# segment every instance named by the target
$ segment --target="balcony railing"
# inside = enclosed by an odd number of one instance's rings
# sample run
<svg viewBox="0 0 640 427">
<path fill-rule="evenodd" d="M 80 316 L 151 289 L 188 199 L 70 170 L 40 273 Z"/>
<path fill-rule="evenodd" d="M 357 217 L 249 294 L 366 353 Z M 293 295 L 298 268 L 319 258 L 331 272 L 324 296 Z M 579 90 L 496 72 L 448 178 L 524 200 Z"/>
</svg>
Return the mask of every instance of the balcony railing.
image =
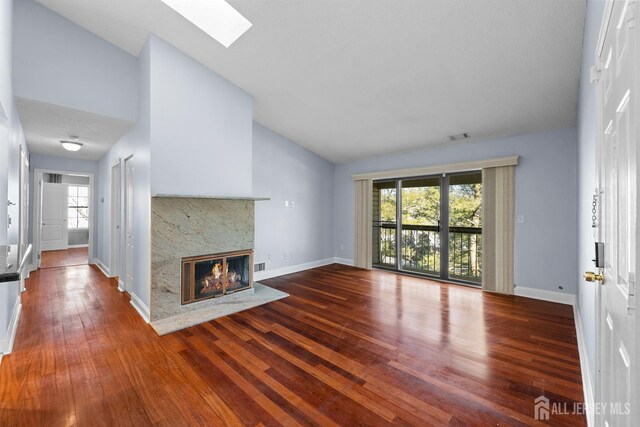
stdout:
<svg viewBox="0 0 640 427">
<path fill-rule="evenodd" d="M 449 227 L 449 276 L 452 278 L 480 283 L 482 280 L 482 228 L 468 227 Z"/>
<path fill-rule="evenodd" d="M 440 230 L 438 226 L 404 224 L 402 228 L 402 269 L 404 270 L 440 276 L 440 265 L 441 245 Z M 482 228 L 468 227 L 449 227 L 449 278 L 480 283 L 482 278 Z M 396 267 L 396 223 L 381 223 L 374 225 L 374 255 L 373 264 L 382 267 Z"/>
</svg>

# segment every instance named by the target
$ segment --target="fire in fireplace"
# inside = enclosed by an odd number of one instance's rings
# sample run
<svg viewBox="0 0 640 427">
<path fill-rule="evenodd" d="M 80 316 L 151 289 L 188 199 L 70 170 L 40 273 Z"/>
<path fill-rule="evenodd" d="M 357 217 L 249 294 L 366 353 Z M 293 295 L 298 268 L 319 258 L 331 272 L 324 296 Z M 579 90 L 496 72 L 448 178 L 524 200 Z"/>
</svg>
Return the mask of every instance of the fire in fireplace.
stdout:
<svg viewBox="0 0 640 427">
<path fill-rule="evenodd" d="M 251 267 L 253 255 L 253 250 L 241 251 L 192 257 L 182 258 L 182 305 L 187 304 L 251 288 L 253 284 Z"/>
</svg>

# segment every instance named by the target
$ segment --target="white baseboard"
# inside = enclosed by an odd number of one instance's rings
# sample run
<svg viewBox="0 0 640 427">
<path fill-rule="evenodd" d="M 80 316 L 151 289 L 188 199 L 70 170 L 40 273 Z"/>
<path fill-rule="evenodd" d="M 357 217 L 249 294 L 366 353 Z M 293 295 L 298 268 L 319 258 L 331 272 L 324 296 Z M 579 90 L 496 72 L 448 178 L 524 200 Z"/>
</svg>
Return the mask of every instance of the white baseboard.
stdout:
<svg viewBox="0 0 640 427">
<path fill-rule="evenodd" d="M 146 323 L 150 323 L 150 311 L 148 307 L 144 303 L 135 293 L 130 293 L 131 298 L 130 302 Z"/>
<path fill-rule="evenodd" d="M 573 307 L 576 332 L 578 347 L 581 369 L 584 397 L 587 408 L 591 409 L 595 407 L 593 383 L 589 369 L 588 356 L 582 323 L 579 310 L 575 304 Z M 595 426 L 595 412 L 589 409 L 586 413 L 587 425 L 590 426 Z"/>
<path fill-rule="evenodd" d="M 87 244 L 80 244 L 76 245 L 68 245 L 69 250 L 70 249 L 79 248 L 88 248 L 89 245 Z"/>
<path fill-rule="evenodd" d="M 552 291 L 520 286 L 516 286 L 514 289 L 514 295 L 520 296 L 547 301 L 570 305 L 574 305 L 576 301 L 575 299 L 575 295 Z"/>
<path fill-rule="evenodd" d="M 125 291 L 125 289 L 123 281 L 120 279 L 118 279 L 118 291 L 123 292 Z"/>
<path fill-rule="evenodd" d="M 111 277 L 108 269 L 101 260 L 95 258 L 91 260 L 91 264 L 95 265 L 102 271 L 105 276 L 109 278 Z"/>
<path fill-rule="evenodd" d="M 324 259 L 290 266 L 269 270 L 262 271 L 254 273 L 254 280 L 258 281 L 280 276 L 294 273 L 314 268 L 331 264 L 335 262 L 335 258 L 328 258 Z"/>
<path fill-rule="evenodd" d="M 351 266 L 355 265 L 354 264 L 354 261 L 351 259 L 336 257 L 335 259 L 334 257 L 334 262 L 340 264 Z"/>
<path fill-rule="evenodd" d="M 10 354 L 12 351 L 17 330 L 20 315 L 22 306 L 21 303 L 20 296 L 18 296 L 14 305 L 12 316 L 9 325 L 7 329 L 7 337 L 0 340 L 0 353 L 3 355 Z"/>
</svg>

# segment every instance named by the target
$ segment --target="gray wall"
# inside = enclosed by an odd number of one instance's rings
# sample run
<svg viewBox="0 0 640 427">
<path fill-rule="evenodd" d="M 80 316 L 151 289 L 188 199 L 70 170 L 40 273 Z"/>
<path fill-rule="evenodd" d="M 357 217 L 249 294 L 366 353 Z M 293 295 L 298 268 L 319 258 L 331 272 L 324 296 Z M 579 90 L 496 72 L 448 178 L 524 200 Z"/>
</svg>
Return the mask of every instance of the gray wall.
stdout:
<svg viewBox="0 0 640 427">
<path fill-rule="evenodd" d="M 99 172 L 98 197 L 103 200 L 98 213 L 98 220 L 100 224 L 97 253 L 96 257 L 110 269 L 111 220 L 110 216 L 111 206 L 111 167 L 121 160 L 121 195 L 124 195 L 124 160 L 133 155 L 134 221 L 133 289 L 128 292 L 137 295 L 149 308 L 150 290 L 150 185 L 150 49 L 148 41 L 138 59 L 138 73 L 140 96 L 138 106 L 138 121 L 134 127 L 99 160 Z M 125 244 L 125 229 L 123 225 L 120 229 L 120 277 L 124 278 Z M 122 202 L 120 216 L 124 220 L 124 204 Z"/>
<path fill-rule="evenodd" d="M 26 147 L 22 127 L 13 101 L 12 74 L 12 30 L 13 0 L 0 1 L 0 71 L 0 100 L 8 118 L 0 118 L 0 245 L 18 243 L 19 229 L 19 160 L 20 146 Z M 0 340 L 5 339 L 14 308 L 20 294 L 18 282 L 0 285 Z M 12 216 L 12 225 L 7 228 L 7 215 Z M 16 205 L 11 207 L 7 206 L 6 200 L 14 201 Z"/>
<path fill-rule="evenodd" d="M 605 0 L 588 0 L 587 7 L 582 57 L 577 132 L 578 136 L 579 172 L 579 196 L 578 217 L 579 225 L 578 266 L 577 277 L 587 270 L 592 271 L 595 266 L 591 260 L 594 256 L 594 237 L 591 225 L 591 218 L 592 200 L 596 185 L 595 173 L 596 159 L 596 140 L 595 85 L 590 83 L 590 68 L 595 62 L 595 51 L 600 25 L 604 11 Z M 581 320 L 587 353 L 588 366 L 592 382 L 596 377 L 596 326 L 597 312 L 595 286 L 580 279 L 577 294 L 578 310 Z"/>
<path fill-rule="evenodd" d="M 89 230 L 68 230 L 68 245 L 72 246 L 87 245 L 89 244 Z"/>
<path fill-rule="evenodd" d="M 252 117 L 253 97 L 197 62 L 164 41 L 152 35 L 149 41 L 151 49 L 151 194 L 159 194 L 247 196 L 251 195 Z"/>
<path fill-rule="evenodd" d="M 336 166 L 335 191 L 335 252 L 337 257 L 353 259 L 354 241 L 354 186 L 351 175 L 358 173 L 471 161 L 514 155 L 522 156 L 516 170 L 516 215 L 525 215 L 525 223 L 515 225 L 515 285 L 572 294 L 576 293 L 577 279 L 575 268 L 577 261 L 575 248 L 577 240 L 577 138 L 575 128 L 532 134 L 492 141 L 444 144 L 433 148 L 372 158 Z"/>
<path fill-rule="evenodd" d="M 34 187 L 35 169 L 46 169 L 54 171 L 74 173 L 94 174 L 94 185 L 96 189 L 100 180 L 97 161 L 82 160 L 51 156 L 36 154 L 30 154 L 30 168 L 29 217 L 29 241 L 33 242 L 34 195 L 35 195 Z M 101 225 L 98 215 L 101 204 L 99 197 L 94 197 L 92 209 L 94 213 L 94 232 L 93 253 L 95 259 L 99 245 L 98 238 Z M 87 245 L 88 243 L 88 233 L 87 235 Z"/>
<path fill-rule="evenodd" d="M 253 190 L 255 195 L 268 197 L 272 200 L 256 202 L 255 255 L 255 263 L 265 262 L 267 270 L 271 270 L 333 257 L 333 229 L 334 165 L 276 133 L 254 122 L 253 127 Z M 284 206 L 285 201 L 294 202 L 294 208 Z"/>
<path fill-rule="evenodd" d="M 14 95 L 131 121 L 136 120 L 138 99 L 136 58 L 93 34 L 74 24 L 52 11 L 30 0 L 16 0 L 14 17 L 15 29 L 14 58 Z"/>
</svg>

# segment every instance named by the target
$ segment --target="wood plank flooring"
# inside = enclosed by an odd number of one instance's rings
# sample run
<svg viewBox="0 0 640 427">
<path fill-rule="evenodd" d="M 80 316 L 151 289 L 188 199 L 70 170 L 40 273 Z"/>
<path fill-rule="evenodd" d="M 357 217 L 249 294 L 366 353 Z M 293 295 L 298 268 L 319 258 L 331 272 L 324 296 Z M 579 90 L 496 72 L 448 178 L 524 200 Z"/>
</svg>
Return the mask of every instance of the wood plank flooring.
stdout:
<svg viewBox="0 0 640 427">
<path fill-rule="evenodd" d="M 13 353 L 3 358 L 0 368 L 0 426 L 27 425 L 59 426 L 80 425 L 253 425 L 421 425 L 536 425 L 533 400 L 542 393 L 553 402 L 572 404 L 583 400 L 579 361 L 571 307 L 523 298 L 485 294 L 478 290 L 379 271 L 364 271 L 336 264 L 269 280 L 262 283 L 292 294 L 288 298 L 159 338 L 141 319 L 125 295 L 94 266 L 43 269 L 31 275 L 23 299 L 23 310 Z M 585 425 L 583 415 L 551 415 L 550 425 Z"/>
<path fill-rule="evenodd" d="M 72 248 L 65 250 L 43 251 L 41 253 L 41 268 L 61 267 L 88 264 L 88 248 L 84 247 L 85 248 Z"/>
</svg>

